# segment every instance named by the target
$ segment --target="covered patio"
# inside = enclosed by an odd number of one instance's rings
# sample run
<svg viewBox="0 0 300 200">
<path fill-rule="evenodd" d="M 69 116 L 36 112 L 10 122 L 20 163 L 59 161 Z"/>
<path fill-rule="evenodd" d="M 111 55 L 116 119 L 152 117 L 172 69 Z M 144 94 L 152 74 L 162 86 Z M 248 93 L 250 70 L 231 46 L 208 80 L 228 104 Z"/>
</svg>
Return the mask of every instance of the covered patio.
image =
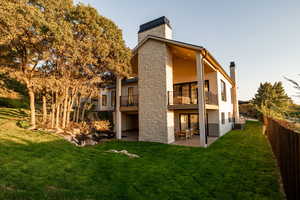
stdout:
<svg viewBox="0 0 300 200">
<path fill-rule="evenodd" d="M 173 145 L 190 146 L 195 147 L 199 147 L 200 145 L 200 136 L 198 135 L 194 135 L 190 138 L 176 138 L 174 143 L 172 143 Z M 214 142 L 218 139 L 218 137 L 214 137 L 208 136 L 207 139 L 207 146 L 208 146 Z"/>
</svg>

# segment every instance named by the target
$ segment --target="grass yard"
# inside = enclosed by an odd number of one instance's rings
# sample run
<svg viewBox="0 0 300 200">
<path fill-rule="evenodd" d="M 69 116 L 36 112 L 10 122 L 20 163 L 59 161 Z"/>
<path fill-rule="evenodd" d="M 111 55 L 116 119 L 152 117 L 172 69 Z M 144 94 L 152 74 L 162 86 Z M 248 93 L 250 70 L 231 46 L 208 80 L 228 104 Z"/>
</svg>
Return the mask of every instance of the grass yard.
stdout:
<svg viewBox="0 0 300 200">
<path fill-rule="evenodd" d="M 248 122 L 244 131 L 232 131 L 214 143 L 208 148 L 185 147 L 145 142 L 128 142 L 116 141 L 90 147 L 77 147 L 57 137 L 47 133 L 27 131 L 16 126 L 16 119 L 24 117 L 24 113 L 20 113 L 16 110 L 0 108 L 0 199 L 10 200 L 14 199 L 31 200 L 56 199 L 72 200 L 139 199 L 159 200 L 174 199 L 223 199 L 282 199 L 278 183 L 278 173 L 269 147 L 266 140 L 261 134 L 261 125 L 256 122 Z M 131 153 L 139 154 L 142 158 L 129 158 L 125 155 L 105 152 L 110 149 L 127 150 Z"/>
</svg>

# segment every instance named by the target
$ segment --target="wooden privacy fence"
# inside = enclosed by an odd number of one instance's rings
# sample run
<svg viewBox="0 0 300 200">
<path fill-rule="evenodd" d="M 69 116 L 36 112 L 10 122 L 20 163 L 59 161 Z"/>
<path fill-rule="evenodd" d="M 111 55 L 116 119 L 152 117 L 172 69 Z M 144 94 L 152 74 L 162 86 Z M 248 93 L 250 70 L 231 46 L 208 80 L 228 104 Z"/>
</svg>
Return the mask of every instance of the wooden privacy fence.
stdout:
<svg viewBox="0 0 300 200">
<path fill-rule="evenodd" d="M 274 153 L 281 171 L 282 180 L 285 192 L 288 200 L 300 200 L 300 133 L 297 133 L 285 127 L 278 121 L 272 119 L 268 119 L 267 121 L 266 134 L 272 147 Z"/>
</svg>

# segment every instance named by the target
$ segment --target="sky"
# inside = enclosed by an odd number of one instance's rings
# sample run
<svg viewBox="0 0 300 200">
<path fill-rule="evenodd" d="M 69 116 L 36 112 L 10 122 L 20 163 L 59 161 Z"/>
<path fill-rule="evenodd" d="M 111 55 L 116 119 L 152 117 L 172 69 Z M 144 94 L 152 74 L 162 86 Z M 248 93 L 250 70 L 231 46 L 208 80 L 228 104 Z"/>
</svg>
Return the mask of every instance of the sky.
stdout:
<svg viewBox="0 0 300 200">
<path fill-rule="evenodd" d="M 227 72 L 229 72 L 229 62 L 235 60 L 238 74 L 238 78 L 239 100 L 247 100 L 252 99 L 261 82 L 268 82 L 282 81 L 287 93 L 296 103 L 300 104 L 300 97 L 294 97 L 296 92 L 291 83 L 285 80 L 285 77 L 300 81 L 300 0 L 209 0 L 120 0 L 75 0 L 75 3 L 80 2 L 85 4 L 89 4 L 97 9 L 100 14 L 114 21 L 123 32 L 123 36 L 127 46 L 134 48 L 137 43 L 137 33 L 140 25 L 144 23 L 162 16 L 166 16 L 170 20 L 173 31 L 173 39 L 197 45 L 202 46 L 209 50 Z"/>
</svg>

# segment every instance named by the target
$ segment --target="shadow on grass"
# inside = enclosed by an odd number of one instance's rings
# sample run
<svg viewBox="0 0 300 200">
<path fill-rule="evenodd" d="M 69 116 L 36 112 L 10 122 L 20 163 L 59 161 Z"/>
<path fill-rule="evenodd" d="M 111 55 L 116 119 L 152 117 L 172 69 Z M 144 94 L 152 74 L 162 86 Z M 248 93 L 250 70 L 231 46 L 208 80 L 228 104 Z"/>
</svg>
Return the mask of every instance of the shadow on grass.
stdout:
<svg viewBox="0 0 300 200">
<path fill-rule="evenodd" d="M 20 109 L 3 108 L 1 108 L 0 111 L 0 119 L 24 119 L 28 117 L 29 117 L 28 112 L 27 114 L 24 110 Z"/>
<path fill-rule="evenodd" d="M 0 73 L 0 80 L 1 80 L 3 84 L 2 83 L 1 87 L 4 87 L 11 91 L 13 91 L 17 93 L 22 97 L 21 99 L 17 99 L 2 97 L 0 97 L 0 106 L 12 108 L 27 108 L 29 107 L 29 103 L 28 99 L 27 90 L 26 86 L 15 79 L 11 78 L 8 74 L 4 73 Z"/>
<path fill-rule="evenodd" d="M 0 80 L 2 80 L 4 84 L 4 88 L 5 87 L 8 89 L 16 92 L 23 96 L 27 96 L 27 89 L 25 85 L 15 79 L 11 78 L 8 74 L 4 73 L 0 73 Z"/>
</svg>

